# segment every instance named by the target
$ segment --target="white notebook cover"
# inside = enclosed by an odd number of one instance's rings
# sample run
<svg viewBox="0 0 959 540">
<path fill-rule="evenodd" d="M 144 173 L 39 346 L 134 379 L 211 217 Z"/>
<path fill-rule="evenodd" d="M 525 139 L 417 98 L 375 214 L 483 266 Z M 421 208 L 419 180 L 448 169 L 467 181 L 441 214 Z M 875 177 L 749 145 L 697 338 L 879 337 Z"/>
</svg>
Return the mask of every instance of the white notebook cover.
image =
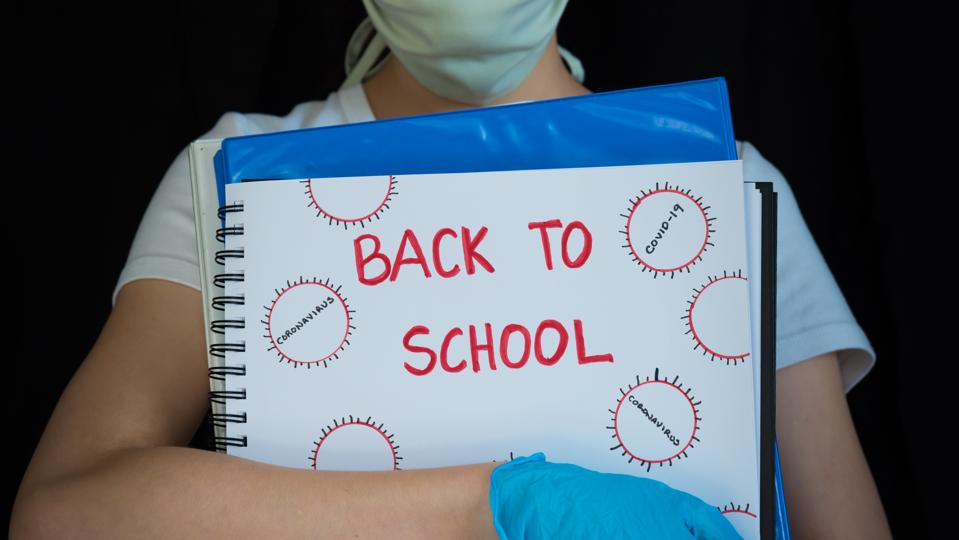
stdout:
<svg viewBox="0 0 959 540">
<path fill-rule="evenodd" d="M 246 351 L 208 357 L 212 369 L 242 367 L 245 376 L 211 378 L 211 393 L 242 392 L 246 399 L 213 402 L 214 419 L 243 414 L 244 422 L 215 422 L 216 438 L 242 438 L 244 445 L 224 447 L 232 455 L 286 466 L 342 470 L 408 469 L 501 460 L 542 450 L 549 460 L 659 479 L 721 508 L 749 508 L 726 514 L 744 537 L 758 537 L 759 460 L 758 325 L 748 314 L 758 308 L 758 286 L 747 278 L 758 273 L 758 191 L 743 188 L 741 161 L 530 171 L 326 179 L 269 180 L 226 185 L 227 203 L 242 201 L 244 211 L 227 215 L 227 225 L 243 225 L 244 235 L 215 240 L 220 225 L 212 162 L 219 140 L 194 142 L 190 153 L 209 343 L 243 342 Z M 513 323 L 530 332 L 530 353 L 522 368 L 505 365 L 499 347 L 503 330 Z M 402 242 L 407 263 L 377 282 L 381 259 L 373 256 L 363 268 L 368 284 L 361 283 L 357 260 L 371 251 L 376 235 L 383 256 L 393 261 Z M 552 363 L 537 360 L 535 333 L 544 319 L 558 321 L 542 327 L 543 357 L 555 350 L 564 331 L 567 338 L 564 354 Z M 469 345 L 471 324 L 480 343 L 486 341 L 485 323 L 492 328 L 495 371 L 484 348 L 474 364 Z M 475 259 L 470 274 L 463 252 L 464 226 L 475 239 L 487 227 L 475 250 L 495 271 Z M 448 366 L 464 365 L 463 371 L 449 372 L 438 357 L 427 374 L 414 373 L 430 365 L 430 356 L 417 346 L 440 351 L 449 336 Z M 513 325 L 506 354 L 515 363 L 523 356 L 524 332 Z M 216 294 L 245 296 L 245 306 L 226 306 L 225 314 L 208 307 Z M 243 272 L 245 280 L 217 291 L 211 280 L 219 272 Z M 245 320 L 244 328 L 225 328 L 225 336 L 209 330 L 216 319 Z M 217 265 L 213 255 L 220 249 L 244 250 L 245 256 Z M 691 215 L 705 227 L 655 224 Z M 579 262 L 584 234 L 579 221 L 593 238 L 589 256 Z M 321 316 L 335 314 L 336 332 L 320 329 Z M 436 242 L 442 263 L 436 268 L 432 252 L 437 231 L 446 229 Z M 549 239 L 552 270 L 547 269 L 543 234 Z M 419 242 L 425 266 L 418 261 L 411 235 Z M 568 227 L 569 253 L 564 259 L 562 238 Z M 557 218 L 563 226 L 529 226 Z M 579 363 L 578 356 L 615 359 Z"/>
</svg>

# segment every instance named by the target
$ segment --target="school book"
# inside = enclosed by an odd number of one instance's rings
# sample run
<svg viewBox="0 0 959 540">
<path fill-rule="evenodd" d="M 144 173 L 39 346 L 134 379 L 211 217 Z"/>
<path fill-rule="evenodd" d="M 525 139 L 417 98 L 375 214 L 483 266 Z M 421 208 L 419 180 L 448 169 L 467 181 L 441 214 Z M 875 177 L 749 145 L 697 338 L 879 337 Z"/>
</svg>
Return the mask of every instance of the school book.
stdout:
<svg viewBox="0 0 959 540">
<path fill-rule="evenodd" d="M 513 347 L 517 341 L 521 344 L 519 345 L 518 358 L 522 359 L 525 357 L 527 362 L 529 360 L 529 356 L 524 353 L 523 344 L 526 343 L 526 334 L 528 333 L 532 335 L 529 337 L 533 353 L 531 353 L 541 365 L 548 365 L 555 359 L 549 354 L 543 353 L 542 350 L 544 347 L 549 347 L 541 341 L 550 339 L 550 336 L 554 334 L 557 341 L 554 344 L 556 347 L 553 354 L 558 354 L 562 348 L 564 352 L 569 343 L 575 342 L 576 346 L 579 347 L 581 344 L 584 347 L 575 349 L 577 350 L 577 359 L 589 359 L 591 356 L 585 346 L 586 343 L 585 329 L 584 329 L 584 319 L 578 319 L 574 317 L 570 321 L 566 321 L 565 326 L 559 319 L 544 319 L 537 324 L 530 323 L 528 327 L 525 327 L 522 323 L 510 323 L 505 325 L 503 328 L 503 332 L 506 333 L 508 338 L 515 338 L 515 339 L 506 339 L 507 344 L 505 349 L 499 352 L 504 352 L 506 355 L 501 357 L 507 359 L 505 364 L 507 367 L 512 367 L 513 364 L 510 364 L 510 347 Z M 327 227 L 338 230 L 338 227 L 334 227 L 334 221 L 336 226 L 342 225 L 345 230 L 358 225 L 362 229 L 365 229 L 368 226 L 373 227 L 373 220 L 375 219 L 378 223 L 384 215 L 383 212 L 387 212 L 393 196 L 399 196 L 400 191 L 389 187 L 399 185 L 400 180 L 395 176 L 390 179 L 387 190 L 383 192 L 382 198 L 383 207 L 379 207 L 367 213 L 357 214 L 352 218 L 342 219 L 350 215 L 349 212 L 333 212 L 333 213 L 321 211 L 314 217 L 325 216 Z M 470 339 L 469 344 L 471 345 L 470 354 L 473 353 L 472 346 L 479 347 L 480 352 L 486 350 L 483 347 L 484 342 L 487 348 L 494 348 L 490 346 L 490 340 L 484 338 L 484 332 L 487 337 L 495 332 L 492 331 L 492 322 L 485 322 L 477 326 L 470 326 L 468 327 L 465 324 L 459 329 L 464 333 L 461 334 L 452 329 L 448 331 L 453 333 L 445 333 L 443 337 L 443 341 L 446 342 L 448 337 L 448 343 L 451 348 L 454 345 L 460 337 L 469 334 Z M 541 239 L 544 243 L 548 237 L 547 233 L 561 234 L 561 236 L 555 240 L 563 239 L 564 242 L 569 239 L 574 239 L 573 242 L 576 241 L 575 238 L 579 238 L 578 233 L 586 243 L 586 238 L 592 238 L 592 234 L 588 233 L 589 229 L 585 222 L 579 220 L 575 220 L 567 226 L 572 228 L 562 229 L 562 233 L 555 231 L 552 229 L 564 226 L 562 225 L 563 222 L 560 220 L 561 225 L 554 227 L 554 220 L 548 220 L 543 222 L 537 222 L 539 225 L 532 226 L 529 231 L 532 231 L 539 226 L 540 229 Z M 217 377 L 223 377 L 224 379 L 229 379 L 231 376 L 249 378 L 251 376 L 247 364 L 244 364 L 242 369 L 239 364 L 231 365 L 229 362 L 218 366 L 211 363 L 211 376 L 213 381 L 218 380 Z M 313 195 L 313 201 L 317 210 L 324 207 L 315 205 L 316 200 L 328 200 L 328 203 L 325 205 L 327 211 L 330 210 L 330 204 L 334 203 L 329 202 L 338 197 L 337 205 L 346 205 L 344 208 L 359 204 L 361 206 L 362 204 L 356 201 L 368 200 L 368 197 L 361 197 L 355 194 L 350 196 L 336 195 L 337 191 L 328 192 L 318 199 Z M 394 262 L 393 270 L 397 268 L 403 268 L 402 272 L 396 271 L 396 278 L 397 282 L 404 273 L 409 271 L 405 269 L 408 268 L 407 263 L 403 262 L 405 258 L 405 253 L 402 252 L 402 246 L 405 245 L 407 249 L 412 249 L 411 246 L 422 244 L 422 240 L 416 240 L 415 234 L 414 235 L 404 236 L 401 239 L 401 250 L 396 252 L 397 260 L 402 263 L 397 267 Z M 230 283 L 243 283 L 244 288 L 249 286 L 248 280 L 243 280 L 243 276 L 249 276 L 249 270 L 242 270 L 238 272 L 225 272 L 214 277 L 214 281 L 218 280 L 220 285 L 225 285 L 225 289 L 231 289 Z M 225 403 L 230 403 L 229 397 L 238 398 L 241 396 L 246 397 L 249 400 L 248 388 L 245 386 L 242 392 L 238 389 L 227 388 L 223 390 L 214 390 L 214 397 Z M 218 413 L 220 415 L 217 418 L 223 426 L 229 427 L 233 423 L 239 423 L 241 418 L 245 421 L 248 419 L 249 410 L 244 411 Z M 230 343 L 227 339 L 225 342 L 219 344 L 219 349 L 211 346 L 211 352 L 216 352 L 220 356 L 212 355 L 217 358 L 230 356 L 231 353 L 246 352 L 238 350 L 237 343 Z M 236 249 L 221 250 L 216 256 L 221 258 L 221 261 L 226 262 L 228 267 L 230 266 L 229 259 L 231 258 L 231 254 L 238 255 L 245 253 L 242 257 L 244 264 L 249 262 L 247 246 L 243 248 L 243 251 Z M 229 435 L 227 435 L 218 439 L 222 443 L 225 448 L 231 446 L 231 444 L 241 444 L 241 441 L 245 448 L 250 448 L 249 441 L 253 438 L 246 434 L 241 440 L 238 436 L 235 439 Z M 234 302 L 243 295 L 227 295 L 210 299 L 208 294 L 205 293 L 205 296 L 210 300 L 212 305 L 216 306 L 218 303 L 220 308 L 225 308 L 229 310 L 229 304 L 225 303 L 230 301 L 232 296 Z M 221 321 L 214 321 L 215 325 L 210 327 L 220 332 L 230 333 L 230 324 L 237 324 L 237 321 L 242 321 L 244 319 L 225 319 Z M 670 459 L 663 461 L 644 459 L 630 454 L 630 462 L 634 461 L 645 461 L 647 466 L 651 466 L 655 462 L 661 465 L 669 461 L 671 467 L 673 460 L 682 460 L 684 456 L 671 457 Z M 568 255 L 566 251 L 562 251 L 562 259 L 564 263 L 568 262 L 574 265 L 582 263 L 581 266 L 585 266 L 585 262 L 592 255 L 583 255 L 586 245 L 585 243 L 580 247 L 584 250 L 580 253 L 580 255 L 588 258 L 581 261 L 575 257 L 567 261 Z M 313 308 L 314 314 L 308 320 L 312 321 L 312 317 L 318 316 L 324 309 L 329 313 L 328 307 L 332 305 L 333 297 L 330 297 L 323 300 L 328 304 L 321 308 L 322 302 Z M 229 242 L 229 230 L 237 231 L 237 225 L 231 224 L 229 227 L 222 227 L 217 231 L 218 235 L 221 239 L 226 239 Z M 305 182 L 312 186 L 311 191 L 319 192 L 322 187 L 328 188 L 334 184 L 331 182 L 325 184 L 315 184 L 312 179 L 299 179 L 301 182 Z M 376 184 L 376 182 L 383 179 L 375 180 L 376 176 L 369 178 L 367 183 L 356 181 L 351 182 L 351 187 L 348 190 L 355 190 L 359 189 L 361 185 L 369 184 L 370 187 Z M 447 232 L 441 235 L 438 245 L 442 246 L 445 245 L 444 242 L 449 240 L 457 238 L 457 230 L 454 229 L 452 233 Z M 421 265 L 423 269 L 423 275 L 427 282 L 431 278 L 428 276 L 428 265 L 426 259 L 420 260 L 416 259 L 415 264 L 420 265 L 421 262 L 424 264 Z M 293 328 L 301 329 L 306 327 L 305 322 L 302 327 L 295 325 L 286 331 L 293 332 L 288 335 L 282 336 L 279 339 L 285 343 L 287 339 L 292 339 L 291 336 L 300 330 L 293 330 Z M 231 211 L 228 210 L 232 206 L 233 208 L 237 208 L 237 206 L 231 204 L 222 205 L 222 208 L 225 210 L 215 217 L 225 219 Z M 200 232 L 201 225 L 198 218 L 198 234 L 199 234 L 201 242 L 204 238 L 211 238 L 207 233 L 210 233 L 210 227 L 206 227 L 206 231 Z M 349 338 L 351 332 L 347 331 L 342 339 L 344 341 L 338 347 L 349 346 L 351 342 Z M 194 148 L 191 148 L 191 157 L 197 157 L 202 150 L 192 151 L 197 149 L 202 149 L 204 146 L 198 143 Z M 332 446 L 328 440 L 326 445 L 327 453 L 325 454 L 328 458 L 334 455 L 334 452 L 331 450 Z M 444 270 L 441 264 L 433 271 L 433 276 L 437 275 L 435 272 L 441 272 L 440 275 L 442 275 L 442 272 L 454 272 L 448 269 Z M 198 212 L 201 208 L 215 208 L 216 205 L 204 204 L 198 200 Z M 379 262 L 385 260 L 380 256 L 383 254 L 378 252 L 371 252 L 376 253 L 375 262 Z M 197 180 L 202 176 L 202 170 L 199 175 L 197 168 L 194 168 L 194 179 Z M 244 230 L 250 226 L 247 224 L 246 213 L 245 209 L 243 211 Z M 437 351 L 434 351 L 434 354 L 439 354 L 442 357 L 442 344 L 437 344 Z M 345 350 L 332 353 L 334 355 L 329 358 L 335 357 L 337 361 L 341 353 L 345 354 Z M 461 238 L 461 242 L 464 242 L 462 249 L 466 250 L 466 246 L 471 245 L 465 238 Z M 369 245 L 376 245 L 376 236 L 366 237 L 367 240 L 374 243 Z M 496 365 L 493 357 L 490 357 L 489 365 L 495 371 L 495 366 Z M 465 231 L 465 229 L 460 229 L 458 234 L 463 237 L 471 233 Z M 350 317 L 350 308 L 343 308 L 345 317 Z M 437 202 L 438 199 L 416 199 L 421 201 L 427 201 L 428 206 L 430 205 L 430 201 Z M 596 268 L 602 268 L 607 265 L 604 262 L 595 263 Z M 698 303 L 701 311 L 699 313 L 705 313 L 705 309 L 702 306 L 706 304 L 703 302 Z M 659 380 L 659 372 L 658 371 L 652 375 L 652 380 Z M 303 363 L 292 362 L 293 365 L 303 365 L 303 366 L 311 365 L 309 362 Z M 442 358 L 440 358 L 440 365 L 445 367 L 453 367 L 447 363 L 442 362 Z M 472 236 L 469 240 L 479 243 L 483 240 L 476 240 L 478 236 Z M 760 352 L 759 350 L 753 351 L 753 358 L 758 358 Z M 472 363 L 472 367 L 476 368 L 480 365 L 472 358 L 469 359 L 474 362 Z M 748 207 L 750 199 L 749 195 L 745 195 L 745 203 Z M 640 266 L 639 259 L 634 252 L 633 255 L 637 259 L 632 262 Z M 412 339 L 406 344 L 414 347 L 422 347 L 422 345 L 413 345 Z M 567 200 L 579 199 L 586 200 L 582 197 L 566 197 Z M 582 463 L 586 462 L 587 458 L 584 456 L 582 458 L 575 461 Z M 736 508 L 735 503 L 729 509 L 731 511 L 736 511 L 742 508 Z M 620 234 L 628 233 L 629 227 L 624 227 Z M 210 170 L 206 180 L 208 180 L 215 175 Z M 304 282 L 294 288 L 298 287 L 301 291 L 305 287 Z M 672 275 L 683 272 L 680 270 L 671 270 Z M 497 333 L 497 337 L 502 344 L 502 333 Z M 211 146 L 207 146 L 207 156 L 213 148 Z M 747 214 L 744 211 L 739 213 L 740 217 L 745 217 Z M 341 436 L 343 432 L 342 428 L 337 428 L 337 431 Z M 194 159 L 193 161 L 195 163 L 201 163 L 204 160 Z M 545 258 L 548 251 L 543 247 L 543 255 Z M 476 292 L 483 293 L 481 284 Z M 567 344 L 563 344 L 563 336 L 568 336 L 565 338 L 567 340 Z M 637 388 L 640 386 L 638 377 L 635 384 Z M 743 193 L 740 191 L 740 202 L 742 203 Z M 357 275 L 361 277 L 369 278 L 369 276 L 361 276 L 359 271 L 357 271 Z M 207 192 L 208 197 L 211 200 L 215 198 Z M 421 210 L 415 214 L 422 214 L 425 215 L 426 213 Z M 440 463 L 435 461 L 426 460 L 437 465 Z M 547 454 L 551 459 L 555 459 L 548 451 Z M 207 223 L 215 223 L 215 220 L 207 220 Z M 754 396 L 761 396 L 757 393 L 749 393 Z M 763 446 L 757 442 L 757 453 L 759 453 L 758 446 Z M 334 362 L 328 358 L 325 361 L 330 363 Z M 425 352 L 427 358 L 431 358 L 429 353 Z M 474 275 L 468 270 L 466 275 Z M 568 246 L 563 246 L 563 250 L 569 249 Z M 747 510 L 743 514 L 746 515 L 751 513 Z M 640 221 L 638 219 L 633 222 L 634 225 Z M 473 289 L 475 287 L 472 285 L 469 286 L 468 289 Z M 334 418 L 333 425 L 336 425 L 337 420 Z M 246 427 L 252 425 L 252 422 L 248 422 Z M 606 356 L 603 354 L 597 355 L 602 358 Z M 519 215 L 518 209 L 517 212 L 512 213 L 514 215 Z M 392 274 L 394 273 L 389 271 L 390 277 L 394 277 Z M 535 303 L 531 302 L 526 303 L 533 306 Z M 642 266 L 642 268 L 655 268 L 653 267 Z M 515 176 L 520 173 L 509 173 Z M 443 334 L 439 329 L 434 331 Z M 563 198 L 555 194 L 559 200 Z M 612 426 L 616 426 L 616 422 L 612 422 Z M 215 145 L 219 143 L 214 142 L 209 144 Z M 551 272 L 554 270 L 550 268 L 546 269 Z M 601 465 L 594 468 L 602 469 Z M 419 178 L 414 175 L 409 178 Z M 341 304 L 346 305 L 346 299 Z M 757 365 L 757 362 L 753 362 L 751 365 Z M 690 438 L 690 441 L 693 441 L 696 437 Z M 316 463 L 315 459 L 317 455 L 314 455 L 314 464 Z M 258 183 L 259 185 L 267 185 L 264 183 Z M 207 186 L 211 185 L 208 183 L 202 184 Z M 738 179 L 741 186 L 741 177 Z M 427 190 L 428 192 L 433 193 L 435 191 Z M 198 193 L 202 193 L 203 190 L 198 190 Z M 475 333 L 478 337 L 473 339 Z M 434 262 L 439 262 L 439 259 L 436 259 Z M 726 281 L 725 275 L 722 281 Z M 713 290 L 716 290 L 716 286 L 713 286 Z M 691 323 L 692 317 L 688 317 Z M 613 357 L 612 353 L 609 353 L 610 357 Z M 513 199 L 516 200 L 526 200 L 526 199 Z M 477 230 L 483 231 L 482 227 Z M 464 260 L 463 263 L 465 265 L 467 261 Z M 233 329 L 239 330 L 239 328 L 235 327 Z M 534 222 L 527 223 L 527 226 Z M 664 253 L 663 250 L 660 250 L 660 253 Z M 655 272 L 652 272 L 652 275 L 656 275 Z M 540 280 L 533 280 L 534 283 Z M 234 350 L 231 350 L 231 347 L 235 347 Z M 400 460 L 397 460 L 397 467 Z M 664 193 L 659 193 L 661 197 Z M 774 285 L 775 282 L 773 279 L 772 284 Z M 288 296 L 284 295 L 286 298 L 291 298 Z M 426 326 L 426 325 L 416 325 L 416 326 Z M 340 136 L 344 135 L 341 131 Z M 357 219 L 357 216 L 363 219 Z M 679 230 L 674 227 L 673 230 Z M 228 281 L 232 279 L 237 281 Z M 206 162 L 208 163 L 210 161 L 207 159 Z M 776 237 L 773 235 L 772 238 L 774 239 Z M 599 281 L 603 281 L 602 277 Z M 337 467 L 345 465 L 337 465 Z M 509 107 L 504 107 L 503 110 Z M 608 171 L 610 168 L 605 168 Z M 623 214 L 628 214 L 624 211 Z M 501 270 L 501 275 L 504 275 Z M 755 275 L 758 275 L 758 270 Z M 398 285 L 397 290 L 400 290 Z M 582 358 L 579 356 L 582 353 Z M 238 431 L 234 430 L 235 434 Z M 434 243 L 436 241 L 434 236 Z M 428 337 L 430 334 L 426 333 Z M 302 336 L 307 334 L 300 334 Z M 651 206 L 647 205 L 646 208 Z M 282 215 L 284 212 L 281 210 Z M 386 263 L 383 262 L 385 267 Z M 672 431 L 669 433 L 674 434 Z M 409 205 L 407 208 L 411 208 Z M 478 252 L 474 254 L 478 255 Z M 713 447 L 715 451 L 716 447 Z M 628 455 L 625 453 L 623 455 Z M 755 517 L 755 514 L 752 514 Z"/>
</svg>

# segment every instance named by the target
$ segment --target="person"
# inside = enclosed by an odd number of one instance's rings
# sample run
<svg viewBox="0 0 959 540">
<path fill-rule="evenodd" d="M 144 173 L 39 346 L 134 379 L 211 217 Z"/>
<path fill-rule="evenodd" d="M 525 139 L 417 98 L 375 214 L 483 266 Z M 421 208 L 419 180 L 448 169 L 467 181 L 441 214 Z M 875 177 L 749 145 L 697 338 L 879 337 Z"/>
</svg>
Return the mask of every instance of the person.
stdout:
<svg viewBox="0 0 959 540">
<path fill-rule="evenodd" d="M 199 271 L 186 147 L 164 175 L 144 215 L 112 295 L 113 309 L 97 340 L 61 396 L 22 480 L 11 522 L 11 537 L 175 537 L 196 536 L 263 537 L 326 537 L 355 536 L 494 538 L 523 518 L 502 504 L 534 506 L 536 493 L 518 472 L 537 464 L 534 456 L 500 466 L 495 462 L 443 468 L 374 472 L 312 471 L 270 465 L 186 447 L 207 410 L 208 383 Z M 370 16 L 355 33 L 347 51 L 348 80 L 324 100 L 299 103 L 284 117 L 227 111 L 202 138 L 214 138 L 382 119 L 513 102 L 586 94 L 581 63 L 557 43 L 555 29 L 566 0 L 466 1 L 364 0 Z M 845 396 L 875 365 L 875 352 L 853 316 L 802 217 L 788 182 L 749 142 L 737 142 L 746 180 L 772 180 L 779 195 L 777 313 L 777 433 L 792 537 L 884 538 L 892 535 L 852 422 Z M 612 478 L 570 470 L 568 489 L 592 487 L 599 497 Z M 691 500 L 661 486 L 642 493 L 662 503 Z M 503 489 L 511 502 L 491 501 L 492 488 Z M 679 510 L 660 507 L 664 515 L 678 515 Z"/>
</svg>

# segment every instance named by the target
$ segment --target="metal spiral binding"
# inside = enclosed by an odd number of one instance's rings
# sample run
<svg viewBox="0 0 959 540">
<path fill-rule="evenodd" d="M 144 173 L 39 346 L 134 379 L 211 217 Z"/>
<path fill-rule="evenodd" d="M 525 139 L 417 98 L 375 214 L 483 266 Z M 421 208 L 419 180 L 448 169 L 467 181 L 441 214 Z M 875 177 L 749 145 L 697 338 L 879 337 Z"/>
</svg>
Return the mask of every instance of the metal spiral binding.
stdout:
<svg viewBox="0 0 959 540">
<path fill-rule="evenodd" d="M 245 411 L 227 413 L 215 413 L 212 407 L 207 419 L 213 427 L 226 428 L 229 423 L 239 424 L 247 422 L 247 415 Z M 246 376 L 246 366 L 211 366 L 208 371 L 211 379 L 225 382 L 227 377 Z M 246 400 L 246 390 L 226 390 L 218 391 L 210 389 L 209 396 L 211 404 L 225 405 L 227 400 Z M 228 446 L 241 447 L 247 446 L 247 436 L 219 436 L 214 433 L 211 439 L 212 446 L 219 451 L 225 451 Z M 228 352 L 245 352 L 245 342 L 235 342 L 211 343 L 209 352 L 212 356 L 225 359 Z M 222 295 L 212 297 L 211 303 L 214 310 L 224 312 L 227 305 L 244 305 L 246 298 L 242 295 Z M 211 320 L 211 331 L 224 336 L 226 329 L 242 329 L 245 325 L 245 319 L 225 319 Z M 213 279 L 214 285 L 222 289 L 230 282 L 244 282 L 244 273 L 217 273 Z M 240 249 L 222 249 L 215 253 L 216 264 L 225 265 L 227 259 L 243 259 L 245 250 Z M 244 232 L 242 224 L 218 228 L 216 232 L 216 240 L 224 244 L 227 236 L 242 236 Z M 218 210 L 218 218 L 224 220 L 227 213 L 238 213 L 243 211 L 243 202 L 221 206 Z"/>
</svg>

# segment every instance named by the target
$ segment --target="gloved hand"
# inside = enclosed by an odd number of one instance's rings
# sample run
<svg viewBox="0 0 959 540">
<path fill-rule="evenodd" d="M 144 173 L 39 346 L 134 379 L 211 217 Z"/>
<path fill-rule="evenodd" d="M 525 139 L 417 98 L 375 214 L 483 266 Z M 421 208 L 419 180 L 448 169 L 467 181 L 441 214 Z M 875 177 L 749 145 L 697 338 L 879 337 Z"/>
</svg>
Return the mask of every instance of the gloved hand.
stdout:
<svg viewBox="0 0 959 540">
<path fill-rule="evenodd" d="M 490 502 L 495 530 L 502 540 L 578 538 L 697 539 L 742 539 L 719 509 L 686 492 L 674 489 L 660 481 L 630 475 L 598 472 L 572 464 L 547 462 L 543 451 L 528 456 L 518 457 L 493 469 L 490 478 Z"/>
</svg>

